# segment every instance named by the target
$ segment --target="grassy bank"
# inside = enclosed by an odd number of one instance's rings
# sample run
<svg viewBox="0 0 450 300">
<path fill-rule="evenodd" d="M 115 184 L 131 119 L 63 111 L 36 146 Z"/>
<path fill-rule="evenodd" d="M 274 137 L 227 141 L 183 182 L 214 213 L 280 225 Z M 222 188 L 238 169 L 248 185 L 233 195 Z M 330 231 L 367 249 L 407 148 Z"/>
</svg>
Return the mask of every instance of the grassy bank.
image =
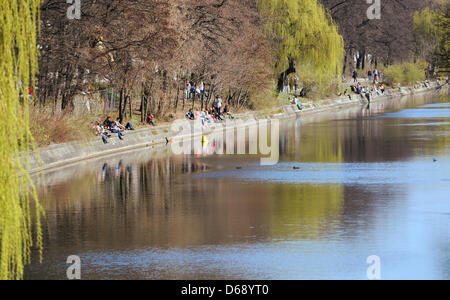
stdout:
<svg viewBox="0 0 450 300">
<path fill-rule="evenodd" d="M 118 118 L 118 113 L 107 114 L 103 113 L 92 114 L 86 113 L 81 114 L 63 113 L 53 113 L 52 109 L 35 107 L 31 109 L 30 117 L 32 133 L 39 148 L 43 148 L 53 144 L 60 144 L 73 141 L 88 141 L 95 137 L 92 124 L 97 121 L 101 123 L 109 116 L 113 119 Z M 234 110 L 232 109 L 233 114 L 252 111 L 256 111 L 263 115 L 268 115 L 282 112 L 281 106 L 290 105 L 289 98 L 294 97 L 294 93 L 288 94 L 283 93 L 276 95 L 267 96 L 263 106 L 257 106 L 250 108 L 241 108 Z M 178 111 L 157 120 L 157 125 L 168 125 L 176 119 L 183 118 L 185 111 Z M 124 124 L 131 121 L 136 129 L 150 127 L 149 125 L 141 122 L 140 116 L 137 111 L 132 117 L 124 119 Z M 312 102 L 327 99 L 331 99 L 334 97 L 318 98 L 317 99 L 305 98 L 301 99 L 301 102 Z M 341 91 L 347 90 L 347 94 L 352 95 L 350 87 L 342 86 Z M 200 104 L 194 105 L 194 110 L 201 110 Z M 403 75 L 398 75 L 394 72 L 392 76 L 398 76 L 396 78 L 404 78 Z M 407 78 L 414 78 L 413 83 L 419 78 L 411 75 Z M 398 69 L 405 70 L 394 65 L 394 71 Z M 387 87 L 394 88 L 395 84 L 391 84 Z M 372 86 L 371 82 L 365 86 Z"/>
</svg>

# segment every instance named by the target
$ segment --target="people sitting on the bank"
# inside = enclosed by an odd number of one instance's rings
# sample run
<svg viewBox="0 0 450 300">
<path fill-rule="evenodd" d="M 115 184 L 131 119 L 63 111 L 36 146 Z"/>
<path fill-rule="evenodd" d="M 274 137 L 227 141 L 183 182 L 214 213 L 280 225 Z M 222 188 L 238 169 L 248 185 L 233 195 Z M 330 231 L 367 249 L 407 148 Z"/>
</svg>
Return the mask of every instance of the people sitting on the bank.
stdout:
<svg viewBox="0 0 450 300">
<path fill-rule="evenodd" d="M 231 113 L 229 106 L 230 105 L 225 105 L 223 113 L 223 115 L 229 117 L 230 119 L 234 119 L 234 117 Z"/>
<path fill-rule="evenodd" d="M 303 109 L 302 105 L 300 101 L 297 96 L 295 96 L 293 102 L 294 100 L 294 103 L 301 112 Z"/>
<path fill-rule="evenodd" d="M 128 130 L 134 131 L 135 130 L 131 122 L 129 122 L 125 125 L 125 129 Z"/>
<path fill-rule="evenodd" d="M 114 120 L 114 124 L 118 127 L 121 129 L 119 130 L 125 130 L 125 126 L 123 126 L 120 122 L 120 118 L 117 118 L 115 122 Z"/>
<path fill-rule="evenodd" d="M 214 108 L 210 108 L 209 113 L 215 121 L 223 121 L 224 119 L 222 115 L 219 111 L 218 109 Z"/>
<path fill-rule="evenodd" d="M 153 114 L 150 111 L 147 116 L 146 123 L 153 126 L 156 126 L 155 118 Z"/>
<path fill-rule="evenodd" d="M 234 119 L 233 115 L 231 114 L 230 109 L 228 105 L 225 106 L 223 112 L 220 111 L 221 103 L 218 108 L 216 104 L 222 102 L 220 101 L 212 104 L 214 105 L 208 109 L 203 109 L 200 111 L 193 111 L 193 109 L 189 109 L 187 113 L 185 114 L 185 118 L 189 120 L 200 120 L 204 126 L 212 123 L 224 121 L 226 117 L 231 118 L 229 119 Z"/>
<path fill-rule="evenodd" d="M 128 122 L 125 126 L 120 123 L 120 118 L 117 118 L 115 122 L 115 125 L 121 129 L 122 130 L 134 130 L 134 128 L 131 122 Z"/>
<path fill-rule="evenodd" d="M 381 95 L 381 92 L 375 84 L 372 88 L 371 92 L 379 96 Z"/>
<path fill-rule="evenodd" d="M 196 119 L 202 120 L 201 121 L 203 126 L 204 125 L 205 125 L 207 120 L 206 117 L 206 113 L 205 111 L 207 110 L 203 109 L 204 110 L 200 111 Z"/>
<path fill-rule="evenodd" d="M 93 125 L 94 131 L 95 129 L 95 134 L 96 136 L 100 136 L 102 139 L 104 144 L 107 144 L 108 142 L 108 136 L 109 138 L 108 132 L 104 127 L 99 124 L 99 122 L 95 122 Z"/>
<path fill-rule="evenodd" d="M 112 118 L 108 116 L 103 123 L 103 125 L 106 129 L 110 129 L 112 127 L 113 123 L 111 119 Z"/>
<path fill-rule="evenodd" d="M 379 89 L 383 95 L 385 92 L 385 88 L 383 84 L 381 84 Z"/>
<path fill-rule="evenodd" d="M 359 82 L 355 87 L 356 91 L 357 92 L 355 93 L 360 95 L 362 92 L 363 87 L 362 86 Z"/>
<path fill-rule="evenodd" d="M 190 110 L 186 113 L 185 117 L 190 120 L 195 120 L 195 116 L 193 112 L 192 113 L 192 109 L 188 109 Z"/>
<path fill-rule="evenodd" d="M 204 109 L 203 111 L 204 111 L 206 121 L 211 124 L 212 122 L 213 124 L 214 120 L 208 110 Z"/>
<path fill-rule="evenodd" d="M 119 139 L 123 140 L 123 137 L 124 135 L 121 130 L 120 127 L 119 127 L 114 123 L 111 128 L 110 131 L 113 133 L 117 133 L 119 138 Z"/>
<path fill-rule="evenodd" d="M 360 95 L 364 94 L 365 91 L 364 86 L 363 86 L 360 84 L 358 84 L 358 92 Z"/>
</svg>

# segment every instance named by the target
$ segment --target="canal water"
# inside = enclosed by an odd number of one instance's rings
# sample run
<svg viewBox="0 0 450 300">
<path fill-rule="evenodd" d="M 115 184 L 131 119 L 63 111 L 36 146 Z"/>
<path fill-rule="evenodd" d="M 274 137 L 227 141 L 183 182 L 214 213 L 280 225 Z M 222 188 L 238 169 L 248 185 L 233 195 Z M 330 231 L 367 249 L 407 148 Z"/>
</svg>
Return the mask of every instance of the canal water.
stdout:
<svg viewBox="0 0 450 300">
<path fill-rule="evenodd" d="M 40 198 L 46 212 L 44 223 L 45 250 L 42 265 L 34 257 L 32 265 L 26 268 L 25 279 L 66 279 L 67 257 L 73 255 L 81 257 L 81 279 L 367 279 L 368 256 L 380 257 L 381 279 L 450 279 L 450 104 L 447 97 L 436 94 L 426 94 L 348 108 L 338 108 L 327 113 L 282 121 L 280 125 L 280 163 L 270 166 L 261 166 L 259 157 L 250 155 L 217 155 L 212 151 L 219 141 L 209 140 L 207 146 L 198 139 L 193 155 L 173 155 L 167 147 L 136 151 L 82 163 L 45 174 L 45 185 L 39 188 Z"/>
</svg>

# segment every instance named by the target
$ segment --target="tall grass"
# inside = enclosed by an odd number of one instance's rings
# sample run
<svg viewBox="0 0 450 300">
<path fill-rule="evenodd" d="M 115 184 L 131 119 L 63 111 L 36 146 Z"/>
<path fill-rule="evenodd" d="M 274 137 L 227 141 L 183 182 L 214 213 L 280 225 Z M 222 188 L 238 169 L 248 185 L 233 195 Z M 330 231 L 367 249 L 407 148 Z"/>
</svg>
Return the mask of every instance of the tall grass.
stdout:
<svg viewBox="0 0 450 300">
<path fill-rule="evenodd" d="M 30 123 L 32 124 L 30 129 L 38 147 L 43 147 L 48 146 L 51 144 L 55 144 L 78 140 L 82 141 L 86 141 L 90 139 L 94 136 L 93 133 L 92 125 L 95 120 L 94 116 L 84 115 L 74 115 L 70 113 L 53 113 L 49 110 L 42 108 L 35 108 L 30 109 Z"/>
</svg>

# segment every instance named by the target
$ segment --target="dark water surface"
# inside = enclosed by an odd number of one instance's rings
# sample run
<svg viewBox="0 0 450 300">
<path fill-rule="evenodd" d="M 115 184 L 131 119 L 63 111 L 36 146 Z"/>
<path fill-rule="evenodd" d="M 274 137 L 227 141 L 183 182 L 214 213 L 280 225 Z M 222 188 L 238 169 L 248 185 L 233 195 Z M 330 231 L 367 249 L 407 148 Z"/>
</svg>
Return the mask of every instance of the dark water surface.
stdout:
<svg viewBox="0 0 450 300">
<path fill-rule="evenodd" d="M 375 254 L 381 258 L 382 279 L 450 279 L 450 104 L 447 97 L 432 94 L 384 101 L 370 107 L 362 106 L 299 119 L 283 121 L 280 133 L 280 162 L 273 166 L 261 166 L 258 157 L 209 154 L 214 141 L 204 148 L 196 141 L 197 155 L 172 155 L 167 148 L 149 149 L 84 163 L 46 174 L 47 185 L 39 191 L 47 216 L 45 223 L 45 249 L 43 265 L 34 264 L 26 269 L 26 279 L 66 279 L 67 256 L 78 255 L 82 260 L 82 279 L 366 279 L 367 257 Z"/>
</svg>

